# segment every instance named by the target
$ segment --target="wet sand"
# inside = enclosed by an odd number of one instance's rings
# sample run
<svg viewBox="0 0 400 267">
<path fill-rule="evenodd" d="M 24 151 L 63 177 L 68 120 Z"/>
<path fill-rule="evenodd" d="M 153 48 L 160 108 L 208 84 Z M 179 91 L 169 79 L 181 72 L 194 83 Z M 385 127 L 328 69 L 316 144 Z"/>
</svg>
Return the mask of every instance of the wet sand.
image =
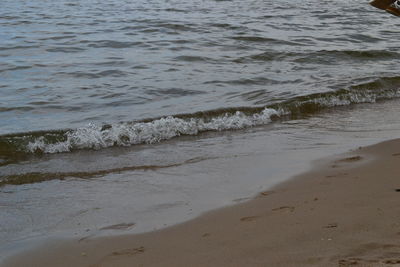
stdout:
<svg viewBox="0 0 400 267">
<path fill-rule="evenodd" d="M 210 212 L 191 221 L 162 230 L 139 235 L 52 241 L 43 246 L 8 259 L 2 266 L 396 266 L 400 266 L 400 140 L 393 140 L 353 151 L 341 156 L 323 160 L 317 163 L 313 170 L 295 177 L 289 181 L 260 194 L 254 199 L 245 203 Z"/>
</svg>

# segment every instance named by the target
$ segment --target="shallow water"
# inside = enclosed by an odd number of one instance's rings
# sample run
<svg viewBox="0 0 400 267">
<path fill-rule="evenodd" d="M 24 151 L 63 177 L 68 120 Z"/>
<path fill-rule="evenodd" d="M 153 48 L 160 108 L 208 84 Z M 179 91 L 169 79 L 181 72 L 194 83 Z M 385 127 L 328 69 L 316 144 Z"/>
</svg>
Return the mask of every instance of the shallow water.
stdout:
<svg viewBox="0 0 400 267">
<path fill-rule="evenodd" d="M 205 211 L 245 200 L 264 189 L 308 168 L 312 160 L 383 140 L 399 136 L 400 124 L 397 117 L 399 111 L 400 79 L 397 68 L 400 58 L 395 18 L 371 7 L 364 1 L 274 1 L 106 1 L 5 1 L 0 12 L 0 248 L 17 247 L 31 239 L 64 236 L 86 237 L 112 233 L 141 232 L 164 227 L 193 217 Z"/>
</svg>

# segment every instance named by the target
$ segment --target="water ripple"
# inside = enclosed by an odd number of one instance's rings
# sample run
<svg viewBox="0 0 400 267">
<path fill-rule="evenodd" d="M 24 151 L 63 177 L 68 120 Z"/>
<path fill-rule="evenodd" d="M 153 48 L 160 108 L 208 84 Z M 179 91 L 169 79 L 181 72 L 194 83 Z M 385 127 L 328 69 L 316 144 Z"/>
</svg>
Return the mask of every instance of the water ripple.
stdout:
<svg viewBox="0 0 400 267">
<path fill-rule="evenodd" d="M 292 97 L 345 88 L 354 80 L 385 77 L 396 75 L 400 54 L 395 40 L 398 34 L 393 24 L 393 18 L 372 8 L 363 1 L 332 1 L 308 0 L 300 2 L 286 1 L 280 2 L 256 0 L 251 3 L 236 0 L 228 1 L 205 0 L 200 3 L 193 1 L 128 1 L 112 0 L 95 3 L 89 0 L 29 1 L 3 0 L 0 10 L 0 77 L 1 111 L 8 114 L 0 118 L 0 133 L 47 129 L 78 128 L 84 123 L 116 122 L 167 115 L 238 106 L 251 106 Z"/>
<path fill-rule="evenodd" d="M 115 49 L 126 48 L 130 48 L 142 44 L 142 42 L 127 42 L 117 41 L 107 40 L 104 40 L 100 41 L 92 42 L 92 43 L 88 45 L 88 47 L 97 48 L 111 48 Z"/>
<path fill-rule="evenodd" d="M 50 48 L 46 49 L 47 52 L 51 52 L 66 53 L 75 53 L 85 51 L 85 49 L 84 48 L 74 47 L 53 47 L 55 48 Z"/>
</svg>

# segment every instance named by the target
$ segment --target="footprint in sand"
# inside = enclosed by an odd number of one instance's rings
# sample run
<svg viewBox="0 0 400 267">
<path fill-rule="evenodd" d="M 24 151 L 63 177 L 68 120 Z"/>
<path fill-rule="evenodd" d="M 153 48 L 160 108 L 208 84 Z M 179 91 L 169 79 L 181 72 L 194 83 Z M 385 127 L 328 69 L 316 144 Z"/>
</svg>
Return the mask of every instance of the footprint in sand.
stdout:
<svg viewBox="0 0 400 267">
<path fill-rule="evenodd" d="M 379 262 L 376 260 L 366 260 L 359 258 L 349 258 L 347 259 L 343 259 L 339 260 L 338 265 L 340 267 L 360 266 L 377 266 L 372 264 L 376 264 Z"/>
<path fill-rule="evenodd" d="M 357 248 L 349 255 L 343 259 L 339 260 L 339 267 L 356 266 L 375 266 L 400 266 L 400 258 L 398 258 L 399 253 L 400 245 L 396 244 L 389 244 L 373 242 L 369 243 L 363 244 Z"/>
<path fill-rule="evenodd" d="M 336 223 L 331 223 L 327 225 L 322 228 L 337 228 L 338 226 L 338 224 Z"/>
<path fill-rule="evenodd" d="M 240 221 L 245 222 L 249 222 L 254 221 L 258 218 L 260 217 L 258 216 L 250 216 L 246 217 L 242 217 L 240 220 Z"/>
<path fill-rule="evenodd" d="M 349 259 L 345 259 L 339 260 L 339 267 L 361 266 L 391 266 L 396 265 L 394 266 L 399 266 L 400 262 L 400 259 L 387 259 L 383 260 L 371 259 L 351 258 L 347 258 Z"/>
<path fill-rule="evenodd" d="M 291 206 L 284 206 L 280 207 L 272 209 L 272 211 L 276 211 L 289 212 L 293 212 L 295 209 L 295 207 Z"/>
<path fill-rule="evenodd" d="M 349 174 L 347 173 L 336 173 L 338 174 L 327 175 L 324 177 L 328 178 L 332 178 L 342 176 L 346 176 Z"/>
<path fill-rule="evenodd" d="M 354 157 L 350 157 L 339 160 L 336 162 L 353 162 L 361 160 L 363 158 L 360 156 L 352 156 Z"/>
<path fill-rule="evenodd" d="M 348 163 L 359 161 L 363 158 L 360 156 L 352 156 L 354 157 L 343 158 L 345 159 L 336 160 L 333 165 L 331 165 L 332 168 L 336 168 L 340 167 L 340 164 L 338 166 L 338 163 Z"/>
<path fill-rule="evenodd" d="M 274 191 L 263 191 L 265 192 L 261 192 L 259 195 L 259 197 L 265 197 L 275 193 Z"/>
<path fill-rule="evenodd" d="M 124 255 L 131 256 L 138 254 L 144 253 L 145 252 L 145 248 L 142 246 L 143 247 L 136 248 L 126 249 L 118 251 L 113 252 L 111 255 L 114 256 L 120 256 Z"/>
<path fill-rule="evenodd" d="M 387 259 L 389 260 L 384 260 L 383 263 L 386 264 L 392 265 L 396 265 L 400 264 L 400 259 Z"/>
</svg>

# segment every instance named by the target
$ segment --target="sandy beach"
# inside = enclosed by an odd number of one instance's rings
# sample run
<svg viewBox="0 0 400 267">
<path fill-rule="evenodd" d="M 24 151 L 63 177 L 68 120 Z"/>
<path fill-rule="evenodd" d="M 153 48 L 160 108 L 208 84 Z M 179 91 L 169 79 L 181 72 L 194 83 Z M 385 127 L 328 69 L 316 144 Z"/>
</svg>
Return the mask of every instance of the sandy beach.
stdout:
<svg viewBox="0 0 400 267">
<path fill-rule="evenodd" d="M 191 221 L 159 231 L 142 234 L 90 239 L 52 241 L 42 247 L 8 259 L 3 266 L 400 266 L 400 208 L 399 204 L 400 190 L 400 183 L 398 179 L 400 164 L 400 140 L 392 140 L 368 147 L 358 149 L 341 156 L 322 160 L 316 163 L 314 169 L 268 191 L 262 192 L 252 200 L 244 203 L 210 212 Z"/>
</svg>

